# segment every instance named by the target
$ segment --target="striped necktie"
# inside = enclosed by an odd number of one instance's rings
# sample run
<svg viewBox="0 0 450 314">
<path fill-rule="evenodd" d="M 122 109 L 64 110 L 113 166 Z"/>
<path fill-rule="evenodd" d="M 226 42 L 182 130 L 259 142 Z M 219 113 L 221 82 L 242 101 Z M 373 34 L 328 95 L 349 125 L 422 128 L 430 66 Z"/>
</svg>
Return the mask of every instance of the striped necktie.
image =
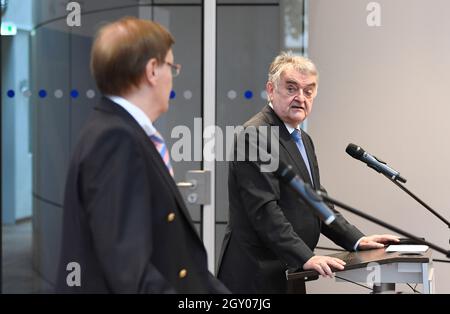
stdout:
<svg viewBox="0 0 450 314">
<path fill-rule="evenodd" d="M 313 182 L 312 173 L 310 167 L 309 162 L 304 144 L 302 139 L 301 132 L 300 130 L 296 129 L 294 129 L 294 130 L 291 134 L 292 137 L 296 143 L 298 149 L 302 157 L 309 174 L 311 181 L 312 184 L 314 184 Z"/>
<path fill-rule="evenodd" d="M 161 134 L 157 131 L 152 135 L 151 134 L 150 138 L 155 146 L 160 155 L 164 162 L 168 170 L 172 177 L 174 176 L 174 172 L 170 162 L 170 157 L 164 140 Z"/>
</svg>

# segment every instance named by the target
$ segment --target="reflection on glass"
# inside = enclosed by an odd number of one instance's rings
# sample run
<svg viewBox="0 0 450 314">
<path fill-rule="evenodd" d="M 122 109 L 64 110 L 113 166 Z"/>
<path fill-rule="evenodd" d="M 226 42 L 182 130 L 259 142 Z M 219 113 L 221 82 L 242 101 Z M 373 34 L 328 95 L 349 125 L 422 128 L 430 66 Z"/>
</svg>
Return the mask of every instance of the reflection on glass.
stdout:
<svg viewBox="0 0 450 314">
<path fill-rule="evenodd" d="M 280 9 L 282 28 L 282 38 L 281 42 L 282 46 L 282 50 L 289 50 L 296 54 L 306 54 L 307 46 L 307 25 L 306 10 L 307 0 L 284 0 L 280 1 L 281 11 Z"/>
</svg>

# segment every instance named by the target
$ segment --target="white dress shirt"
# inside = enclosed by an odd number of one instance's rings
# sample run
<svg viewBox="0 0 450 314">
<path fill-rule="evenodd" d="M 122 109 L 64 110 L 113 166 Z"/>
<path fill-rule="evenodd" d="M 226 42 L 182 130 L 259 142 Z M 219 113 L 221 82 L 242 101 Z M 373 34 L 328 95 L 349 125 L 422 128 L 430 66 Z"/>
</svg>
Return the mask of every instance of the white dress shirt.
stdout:
<svg viewBox="0 0 450 314">
<path fill-rule="evenodd" d="M 289 133 L 290 135 L 296 129 L 300 130 L 300 124 L 295 128 L 290 125 L 287 123 L 283 121 L 283 122 Z M 361 237 L 356 243 L 353 248 L 356 252 L 357 251 L 359 244 L 362 239 Z M 269 102 L 268 104 L 273 110 L 273 106 L 271 102 Z M 304 161 L 307 162 L 309 161 Z"/>
<path fill-rule="evenodd" d="M 148 116 L 137 106 L 133 104 L 124 98 L 119 96 L 108 95 L 106 97 L 126 110 L 137 122 L 141 126 L 145 132 L 149 137 L 155 134 L 156 130 Z"/>
</svg>

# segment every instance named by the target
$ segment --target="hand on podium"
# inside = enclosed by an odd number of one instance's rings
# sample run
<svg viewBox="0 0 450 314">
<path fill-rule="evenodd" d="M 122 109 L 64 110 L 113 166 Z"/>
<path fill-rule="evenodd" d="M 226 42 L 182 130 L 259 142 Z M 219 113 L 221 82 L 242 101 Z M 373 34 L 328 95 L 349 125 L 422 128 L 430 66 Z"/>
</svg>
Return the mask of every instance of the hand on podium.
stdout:
<svg viewBox="0 0 450 314">
<path fill-rule="evenodd" d="M 315 270 L 324 277 L 328 277 L 332 278 L 333 274 L 331 267 L 339 270 L 343 270 L 346 263 L 342 259 L 326 256 L 312 256 L 303 266 L 303 270 Z"/>
<path fill-rule="evenodd" d="M 388 234 L 384 234 L 382 235 L 376 235 L 366 236 L 360 239 L 358 246 L 359 251 L 360 250 L 364 250 L 371 249 L 382 248 L 387 244 L 395 244 L 400 242 L 400 238 L 397 236 Z"/>
</svg>

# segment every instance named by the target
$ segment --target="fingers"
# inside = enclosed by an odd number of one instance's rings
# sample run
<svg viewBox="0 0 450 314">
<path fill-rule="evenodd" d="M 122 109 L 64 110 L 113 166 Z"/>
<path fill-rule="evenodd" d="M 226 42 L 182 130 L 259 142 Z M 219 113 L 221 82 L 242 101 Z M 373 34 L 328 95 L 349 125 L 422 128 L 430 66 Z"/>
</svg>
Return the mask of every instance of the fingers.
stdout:
<svg viewBox="0 0 450 314">
<path fill-rule="evenodd" d="M 317 271 L 321 276 L 325 277 L 327 276 L 324 270 L 323 269 L 321 264 L 315 264 L 313 267 L 313 269 Z"/>
<path fill-rule="evenodd" d="M 387 244 L 397 243 L 400 241 L 398 236 L 388 234 L 384 234 L 382 235 L 373 235 L 366 237 L 365 236 L 361 242 L 360 241 L 359 248 L 362 249 L 371 249 L 382 248 Z"/>
<path fill-rule="evenodd" d="M 370 237 L 369 236 L 369 240 L 382 243 L 393 242 L 398 242 L 400 241 L 398 236 L 388 234 L 384 234 L 382 235 L 374 235 Z"/>
<path fill-rule="evenodd" d="M 342 265 L 346 265 L 346 262 L 338 258 L 333 258 L 334 261 Z"/>
<path fill-rule="evenodd" d="M 380 248 L 384 247 L 384 244 L 381 243 L 377 241 L 372 241 L 368 243 L 370 244 L 370 245 L 375 248 Z"/>
<path fill-rule="evenodd" d="M 332 277 L 333 273 L 328 265 L 324 262 L 319 262 L 321 263 L 314 264 L 313 269 L 317 271 L 321 276 L 326 277 Z"/>
<path fill-rule="evenodd" d="M 334 268 L 339 270 L 343 270 L 346 263 L 343 261 L 339 259 L 334 258 L 329 261 L 328 260 L 328 265 L 332 266 Z"/>
<path fill-rule="evenodd" d="M 330 278 L 333 277 L 333 273 L 331 269 L 327 263 L 329 261 L 325 261 L 320 264 L 322 268 L 326 275 L 330 277 Z"/>
<path fill-rule="evenodd" d="M 329 277 L 333 277 L 333 272 L 331 268 L 333 268 L 339 270 L 343 270 L 346 263 L 342 260 L 337 258 L 326 257 L 321 264 L 320 264 L 323 270 Z"/>
<path fill-rule="evenodd" d="M 324 256 L 314 256 L 302 267 L 305 269 L 313 269 L 317 271 L 321 276 L 328 277 L 333 277 L 333 270 L 331 269 L 343 270 L 346 263 L 343 260 L 336 258 Z"/>
<path fill-rule="evenodd" d="M 398 236 L 387 234 L 385 234 L 380 236 L 381 237 L 380 242 L 400 242 L 400 238 Z"/>
<path fill-rule="evenodd" d="M 383 248 L 384 246 L 384 244 L 373 241 L 368 241 L 364 243 L 360 243 L 360 248 L 363 249 L 368 249 Z"/>
</svg>

